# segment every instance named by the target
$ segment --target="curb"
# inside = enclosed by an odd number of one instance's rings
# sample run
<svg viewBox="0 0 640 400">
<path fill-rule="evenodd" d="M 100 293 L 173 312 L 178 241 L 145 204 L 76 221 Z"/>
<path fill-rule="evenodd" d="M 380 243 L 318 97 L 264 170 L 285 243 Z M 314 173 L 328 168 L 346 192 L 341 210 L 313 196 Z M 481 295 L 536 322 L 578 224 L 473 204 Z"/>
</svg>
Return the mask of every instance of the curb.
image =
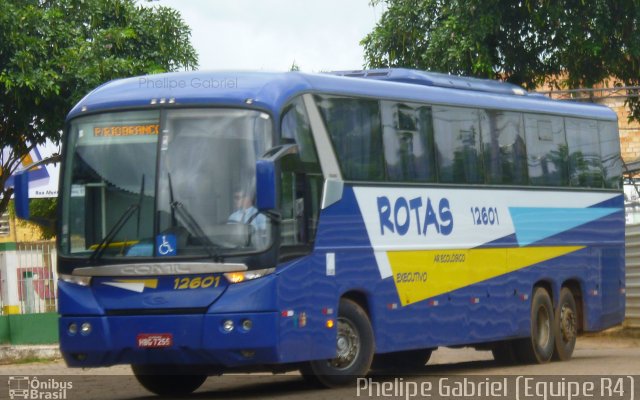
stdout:
<svg viewBox="0 0 640 400">
<path fill-rule="evenodd" d="M 61 356 L 58 344 L 53 344 L 49 345 L 28 345 L 20 346 L 12 345 L 0 346 L 0 365 L 17 363 L 22 362 L 26 362 L 61 359 Z"/>
</svg>

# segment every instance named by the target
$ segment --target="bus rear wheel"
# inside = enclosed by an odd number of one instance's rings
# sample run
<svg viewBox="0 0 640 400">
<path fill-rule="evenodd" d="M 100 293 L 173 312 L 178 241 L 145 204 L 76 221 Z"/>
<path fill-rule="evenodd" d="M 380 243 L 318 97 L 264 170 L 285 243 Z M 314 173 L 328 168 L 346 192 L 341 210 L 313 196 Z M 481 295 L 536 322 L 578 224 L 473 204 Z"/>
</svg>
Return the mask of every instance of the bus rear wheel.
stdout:
<svg viewBox="0 0 640 400">
<path fill-rule="evenodd" d="M 354 301 L 347 299 L 340 300 L 337 322 L 337 332 L 336 357 L 328 360 L 311 361 L 308 368 L 317 382 L 326 387 L 337 387 L 355 384 L 357 379 L 366 375 L 371 367 L 375 347 L 372 327 L 366 312 Z M 308 375 L 302 372 L 308 380 Z"/>
<path fill-rule="evenodd" d="M 556 360 L 569 360 L 573 353 L 576 343 L 578 328 L 578 318 L 575 299 L 572 293 L 567 287 L 561 289 L 558 306 L 555 312 L 554 326 L 555 334 L 555 349 L 553 358 Z"/>
<path fill-rule="evenodd" d="M 172 374 L 173 366 L 139 365 L 132 365 L 132 369 L 137 380 L 144 388 L 157 395 L 170 397 L 187 395 L 198 389 L 204 382 L 208 376 L 197 374 L 183 374 L 177 373 Z"/>
<path fill-rule="evenodd" d="M 532 297 L 530 315 L 530 337 L 516 340 L 514 346 L 518 360 L 525 363 L 545 363 L 550 361 L 554 351 L 555 342 L 554 333 L 554 309 L 548 292 L 543 287 L 536 287 Z"/>
</svg>

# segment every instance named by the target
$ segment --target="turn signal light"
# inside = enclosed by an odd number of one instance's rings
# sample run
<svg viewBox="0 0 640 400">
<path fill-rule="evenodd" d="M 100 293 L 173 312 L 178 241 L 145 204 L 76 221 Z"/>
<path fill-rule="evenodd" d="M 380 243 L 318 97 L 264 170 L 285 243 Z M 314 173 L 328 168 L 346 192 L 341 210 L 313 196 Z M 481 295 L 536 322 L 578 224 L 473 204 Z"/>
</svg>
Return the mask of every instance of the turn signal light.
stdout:
<svg viewBox="0 0 640 400">
<path fill-rule="evenodd" d="M 245 280 L 245 276 L 244 273 L 240 272 L 233 272 L 231 273 L 226 273 L 225 276 L 230 283 L 239 283 Z"/>
<path fill-rule="evenodd" d="M 275 268 L 266 268 L 268 269 L 253 270 L 249 271 L 237 272 L 232 272 L 224 273 L 224 275 L 230 284 L 238 283 L 259 278 L 270 274 L 275 272 Z"/>
</svg>

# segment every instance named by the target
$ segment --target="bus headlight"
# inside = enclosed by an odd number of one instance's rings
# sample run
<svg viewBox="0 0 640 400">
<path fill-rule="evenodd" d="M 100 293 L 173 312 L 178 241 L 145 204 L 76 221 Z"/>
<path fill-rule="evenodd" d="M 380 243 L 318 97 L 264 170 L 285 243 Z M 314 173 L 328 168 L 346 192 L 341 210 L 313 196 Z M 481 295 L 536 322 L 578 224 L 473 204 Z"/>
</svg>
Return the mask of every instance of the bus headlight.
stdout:
<svg viewBox="0 0 640 400">
<path fill-rule="evenodd" d="M 86 322 L 82 324 L 80 330 L 83 335 L 87 335 L 91 333 L 92 327 L 90 323 Z"/>
<path fill-rule="evenodd" d="M 244 331 L 250 331 L 252 328 L 252 321 L 248 319 L 246 319 L 242 321 L 242 324 L 241 324 Z"/>
<path fill-rule="evenodd" d="M 82 286 L 90 286 L 91 281 L 91 277 L 89 276 L 77 276 L 73 275 L 59 274 L 59 279 L 65 282 L 74 284 Z"/>
<path fill-rule="evenodd" d="M 227 320 L 223 322 L 222 326 L 222 330 L 226 333 L 232 332 L 234 328 L 234 324 L 232 320 Z"/>
<path fill-rule="evenodd" d="M 238 283 L 259 278 L 270 274 L 274 272 L 276 268 L 266 268 L 268 269 L 253 270 L 249 271 L 224 273 L 225 278 L 231 283 Z"/>
</svg>

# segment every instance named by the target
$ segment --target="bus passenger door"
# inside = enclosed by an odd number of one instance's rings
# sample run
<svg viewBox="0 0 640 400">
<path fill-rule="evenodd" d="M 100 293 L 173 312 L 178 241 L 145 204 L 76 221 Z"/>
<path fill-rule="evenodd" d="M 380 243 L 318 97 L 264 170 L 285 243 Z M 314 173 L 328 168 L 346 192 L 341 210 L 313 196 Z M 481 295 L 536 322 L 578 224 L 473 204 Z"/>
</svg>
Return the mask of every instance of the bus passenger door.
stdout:
<svg viewBox="0 0 640 400">
<path fill-rule="evenodd" d="M 282 339 L 281 346 L 288 349 L 283 354 L 283 362 L 294 362 L 330 356 L 335 352 L 335 331 L 325 328 L 326 316 L 322 314 L 323 307 L 332 307 L 331 299 L 335 299 L 334 291 L 325 274 L 325 256 L 313 252 L 320 211 L 320 201 L 324 182 L 305 108 L 301 99 L 297 98 L 283 111 L 280 143 L 293 143 L 297 145 L 298 153 L 285 155 L 280 161 L 280 217 L 279 263 L 281 272 L 279 276 L 278 299 L 280 310 L 285 310 L 287 317 L 282 319 L 280 330 Z"/>
</svg>

